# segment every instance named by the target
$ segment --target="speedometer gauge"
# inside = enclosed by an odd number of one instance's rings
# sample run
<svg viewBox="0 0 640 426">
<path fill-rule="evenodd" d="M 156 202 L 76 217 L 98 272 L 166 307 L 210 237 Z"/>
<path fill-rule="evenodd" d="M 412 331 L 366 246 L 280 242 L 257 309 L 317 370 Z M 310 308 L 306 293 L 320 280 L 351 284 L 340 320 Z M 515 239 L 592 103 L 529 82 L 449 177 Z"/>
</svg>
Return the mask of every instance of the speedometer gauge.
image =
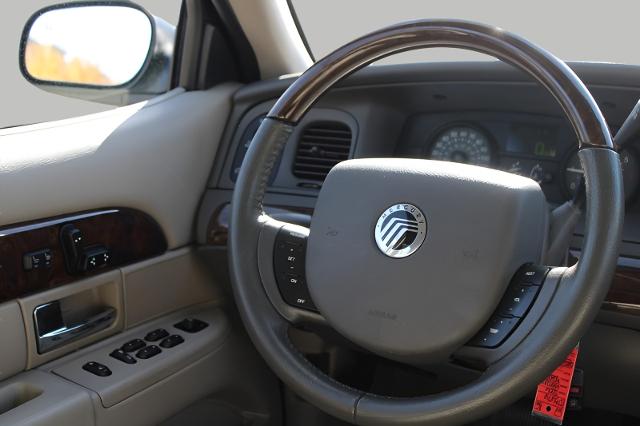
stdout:
<svg viewBox="0 0 640 426">
<path fill-rule="evenodd" d="M 623 185 L 626 198 L 630 198 L 636 191 L 640 177 L 640 166 L 636 153 L 630 149 L 624 148 L 619 153 L 623 175 Z M 578 155 L 576 150 L 568 159 L 565 164 L 565 187 L 569 195 L 573 197 L 584 174 Z"/>
<path fill-rule="evenodd" d="M 449 161 L 484 166 L 490 166 L 493 161 L 493 156 L 491 144 L 486 134 L 477 128 L 467 125 L 458 125 L 450 127 L 438 134 L 430 149 L 429 158 L 436 160 Z"/>
</svg>

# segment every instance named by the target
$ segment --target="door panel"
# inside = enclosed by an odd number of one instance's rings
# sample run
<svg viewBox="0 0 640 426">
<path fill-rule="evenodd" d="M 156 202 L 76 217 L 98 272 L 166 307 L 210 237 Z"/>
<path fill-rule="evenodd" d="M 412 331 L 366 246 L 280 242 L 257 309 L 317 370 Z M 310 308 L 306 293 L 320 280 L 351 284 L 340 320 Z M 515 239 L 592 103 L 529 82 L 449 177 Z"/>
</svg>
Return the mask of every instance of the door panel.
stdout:
<svg viewBox="0 0 640 426">
<path fill-rule="evenodd" d="M 8 129 L 0 131 L 0 199 L 4 200 L 0 213 L 0 226 L 75 212 L 114 206 L 136 208 L 152 216 L 162 227 L 170 249 L 189 243 L 192 239 L 193 222 L 231 106 L 231 96 L 238 86 L 225 83 L 207 91 L 188 92 L 178 89 L 150 101 L 80 118 Z"/>
<path fill-rule="evenodd" d="M 24 323 L 19 304 L 15 301 L 0 305 L 0 336 L 2 336 L 3 346 L 13 349 L 2 351 L 0 358 L 0 380 L 3 380 L 21 371 L 26 367 L 27 359 L 27 346 Z"/>
<path fill-rule="evenodd" d="M 94 413 L 89 392 L 63 379 L 45 372 L 35 370 L 14 377 L 2 383 L 0 391 L 0 424 L 5 425 L 38 426 L 58 425 L 73 426 L 90 426 L 94 424 Z"/>
<path fill-rule="evenodd" d="M 209 254 L 195 248 L 195 220 L 229 115 L 236 84 L 223 84 L 206 91 L 186 92 L 180 88 L 151 101 L 85 117 L 0 131 L 0 200 L 0 286 L 6 286 L 0 310 L 0 332 L 5 346 L 14 348 L 0 356 L 0 424 L 152 425 L 182 413 L 190 418 L 202 408 L 213 414 L 220 408 L 247 424 L 280 424 L 279 384 L 250 343 L 237 319 L 226 310 L 226 263 L 211 261 Z M 41 305 L 59 307 L 62 329 L 53 329 L 53 334 L 85 324 L 97 309 L 116 310 L 106 326 L 77 335 L 45 353 L 36 338 L 51 334 L 36 328 L 35 309 Z M 82 231 L 83 243 L 78 245 L 85 266 L 95 246 L 109 250 L 110 263 L 103 268 L 75 269 L 69 257 L 63 227 L 73 225 Z M 145 347 L 158 346 L 150 359 L 136 349 L 128 353 L 136 361 L 130 364 L 110 354 L 134 338 L 143 340 Z M 192 333 L 175 326 L 186 317 L 202 317 L 209 325 L 203 331 Z M 174 347 L 146 335 L 160 327 L 184 340 Z M 150 219 L 154 226 L 141 226 L 129 213 L 86 217 L 86 212 L 136 212 Z M 44 251 L 52 255 L 45 268 L 32 268 L 23 262 Z M 90 362 L 101 362 L 111 373 L 102 377 L 83 368 Z"/>
<path fill-rule="evenodd" d="M 27 340 L 27 360 L 26 367 L 29 369 L 55 359 L 89 344 L 98 341 L 123 330 L 125 314 L 123 298 L 121 273 L 116 270 L 78 281 L 74 283 L 44 292 L 40 292 L 24 298 L 18 299 L 22 312 Z M 68 306 L 61 309 L 68 310 L 107 307 L 115 309 L 115 314 L 111 323 L 105 328 L 74 339 L 57 348 L 46 351 L 39 350 L 37 342 L 34 315 L 35 308 L 53 301 L 60 301 Z"/>
</svg>

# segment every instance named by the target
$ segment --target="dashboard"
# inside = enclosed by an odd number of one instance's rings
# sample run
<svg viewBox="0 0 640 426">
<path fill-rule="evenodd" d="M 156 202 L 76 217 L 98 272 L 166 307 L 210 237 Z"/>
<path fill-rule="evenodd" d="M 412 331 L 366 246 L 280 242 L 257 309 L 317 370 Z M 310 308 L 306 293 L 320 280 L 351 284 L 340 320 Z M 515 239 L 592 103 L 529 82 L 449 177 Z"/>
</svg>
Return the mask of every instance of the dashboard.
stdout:
<svg viewBox="0 0 640 426">
<path fill-rule="evenodd" d="M 507 113 L 460 112 L 440 114 L 420 114 L 408 120 L 404 139 L 397 148 L 396 155 L 402 157 L 413 157 L 464 163 L 497 169 L 531 178 L 540 184 L 549 201 L 557 203 L 573 197 L 582 183 L 583 173 L 577 151 L 576 137 L 567 122 L 561 118 L 527 114 Z M 637 192 L 640 179 L 640 161 L 635 147 L 625 147 L 620 150 L 620 155 L 627 199 L 631 199 Z"/>
<path fill-rule="evenodd" d="M 324 178 L 334 164 L 352 158 L 399 157 L 454 161 L 489 167 L 529 177 L 539 183 L 551 207 L 571 199 L 581 184 L 582 172 L 578 157 L 576 136 L 557 103 L 542 87 L 513 67 L 497 62 L 434 63 L 368 67 L 349 77 L 323 96 L 295 128 L 269 177 L 265 204 L 307 214 L 312 212 Z M 210 179 L 199 223 L 199 242 L 206 243 L 216 231 L 213 217 L 230 201 L 238 171 L 260 121 L 294 78 L 284 78 L 250 84 L 239 89 L 234 96 L 231 114 Z M 611 129 L 615 132 L 640 97 L 640 67 L 610 64 L 576 64 L 570 64 L 586 84 L 599 105 Z M 640 139 L 620 148 L 626 198 L 626 217 L 621 255 L 640 260 Z M 579 223 L 572 246 L 579 251 L 583 233 Z"/>
</svg>

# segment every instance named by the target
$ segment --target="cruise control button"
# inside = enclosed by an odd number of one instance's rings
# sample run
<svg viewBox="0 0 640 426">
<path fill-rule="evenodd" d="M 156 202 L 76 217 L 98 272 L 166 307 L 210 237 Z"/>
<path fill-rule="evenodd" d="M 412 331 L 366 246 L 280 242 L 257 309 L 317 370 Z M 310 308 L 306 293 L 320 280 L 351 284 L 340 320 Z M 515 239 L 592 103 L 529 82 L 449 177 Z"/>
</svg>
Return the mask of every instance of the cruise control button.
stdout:
<svg viewBox="0 0 640 426">
<path fill-rule="evenodd" d="M 294 231 L 286 229 L 286 227 L 280 231 L 280 235 L 278 235 L 278 240 L 282 240 L 290 244 L 296 245 L 301 247 L 305 244 L 306 240 L 306 236 Z"/>
<path fill-rule="evenodd" d="M 134 364 L 137 362 L 136 359 L 121 349 L 116 349 L 110 353 L 111 358 L 112 357 L 128 364 Z"/>
<path fill-rule="evenodd" d="M 148 333 L 147 334 L 144 339 L 149 342 L 154 342 L 164 338 L 168 336 L 169 334 L 167 330 L 161 328 L 152 331 Z"/>
<path fill-rule="evenodd" d="M 535 285 L 516 285 L 515 287 L 508 289 L 498 309 L 498 314 L 507 316 L 510 315 L 518 317 L 523 317 L 531 306 L 539 291 L 540 287 Z"/>
<path fill-rule="evenodd" d="M 295 274 L 286 274 L 285 277 L 285 281 L 288 285 L 295 286 L 302 285 L 304 284 L 301 277 Z"/>
<path fill-rule="evenodd" d="M 162 352 L 160 348 L 158 346 L 154 345 L 149 345 L 140 350 L 136 353 L 136 357 L 140 358 L 141 359 L 147 359 L 157 355 Z"/>
<path fill-rule="evenodd" d="M 293 254 L 294 253 L 298 253 L 302 252 L 302 244 L 297 242 L 285 241 L 278 241 L 276 248 L 279 251 L 285 253 Z"/>
<path fill-rule="evenodd" d="M 304 271 L 304 255 L 301 251 L 292 253 L 288 252 L 282 252 L 276 253 L 275 264 L 275 268 L 277 272 L 282 272 L 294 274 L 302 274 Z"/>
<path fill-rule="evenodd" d="M 165 338 L 160 344 L 161 347 L 166 348 L 171 348 L 180 344 L 184 342 L 184 338 L 179 335 L 175 334 Z"/>
<path fill-rule="evenodd" d="M 311 299 L 308 291 L 305 286 L 294 287 L 292 286 L 287 286 L 280 289 L 283 298 L 286 303 L 293 306 L 304 309 L 318 311 Z"/>
<path fill-rule="evenodd" d="M 277 235 L 274 256 L 274 266 L 276 274 L 282 274 L 289 273 L 304 276 L 306 237 L 293 231 L 282 229 Z"/>
<path fill-rule="evenodd" d="M 133 352 L 142 348 L 146 346 L 146 343 L 141 339 L 135 339 L 126 343 L 122 346 L 122 350 L 126 352 Z"/>
<path fill-rule="evenodd" d="M 490 348 L 496 347 L 500 345 L 516 326 L 520 318 L 506 318 L 498 316 L 494 316 L 489 321 L 473 339 L 469 343 L 470 345 L 475 346 Z"/>
<path fill-rule="evenodd" d="M 112 373 L 110 369 L 104 365 L 97 362 L 92 361 L 83 365 L 83 369 L 97 376 L 103 377 L 110 376 Z"/>
</svg>

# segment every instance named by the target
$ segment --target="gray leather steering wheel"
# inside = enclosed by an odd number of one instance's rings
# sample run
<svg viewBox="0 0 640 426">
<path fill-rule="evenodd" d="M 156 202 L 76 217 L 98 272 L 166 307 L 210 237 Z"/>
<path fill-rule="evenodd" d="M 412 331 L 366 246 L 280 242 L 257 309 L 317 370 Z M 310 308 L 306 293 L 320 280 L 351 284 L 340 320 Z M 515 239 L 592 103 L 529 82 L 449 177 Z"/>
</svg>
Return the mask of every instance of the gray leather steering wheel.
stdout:
<svg viewBox="0 0 640 426">
<path fill-rule="evenodd" d="M 344 420 L 363 425 L 460 424 L 484 416 L 529 392 L 564 359 L 592 323 L 608 288 L 617 259 L 624 209 L 621 169 L 605 120 L 587 88 L 562 61 L 526 40 L 495 27 L 464 21 L 419 20 L 386 28 L 353 41 L 314 64 L 286 90 L 263 121 L 246 155 L 233 195 L 230 234 L 230 263 L 235 299 L 249 335 L 269 366 L 294 392 L 328 413 Z M 324 182 L 309 230 L 292 226 L 266 216 L 262 203 L 271 169 L 290 134 L 317 99 L 342 78 L 374 61 L 401 51 L 433 47 L 449 47 L 473 50 L 496 57 L 525 71 L 550 92 L 561 106 L 577 135 L 586 184 L 586 234 L 579 262 L 571 268 L 551 268 L 531 309 L 505 343 L 490 349 L 469 343 L 493 314 L 510 281 L 523 264 L 543 264 L 548 232 L 548 207 L 539 186 L 531 180 L 484 168 L 425 160 L 391 159 L 348 160 L 335 167 Z M 287 332 L 291 323 L 324 322 L 361 347 L 388 358 L 417 365 L 454 358 L 484 364 L 482 375 L 472 383 L 445 393 L 413 398 L 393 398 L 372 394 L 340 384 L 313 366 L 290 343 Z M 274 281 L 274 243 L 283 231 L 306 242 L 306 281 L 319 313 L 284 304 Z M 403 238 L 377 238 L 392 247 L 385 253 L 376 242 L 377 226 L 391 233 L 385 214 L 393 216 L 395 230 L 404 229 Z M 412 216 L 392 215 L 412 209 Z"/>
</svg>

